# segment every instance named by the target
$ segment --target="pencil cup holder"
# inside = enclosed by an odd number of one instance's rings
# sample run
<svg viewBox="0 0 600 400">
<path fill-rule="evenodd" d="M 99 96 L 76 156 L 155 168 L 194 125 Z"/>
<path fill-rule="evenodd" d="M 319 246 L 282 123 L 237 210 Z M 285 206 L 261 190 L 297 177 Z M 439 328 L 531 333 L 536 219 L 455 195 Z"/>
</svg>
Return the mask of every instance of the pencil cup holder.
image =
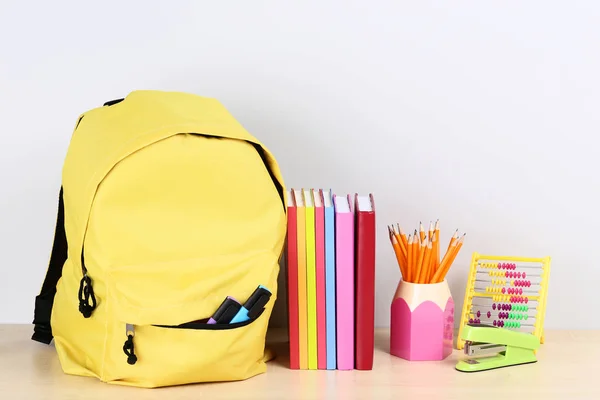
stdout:
<svg viewBox="0 0 600 400">
<path fill-rule="evenodd" d="M 403 281 L 399 282 L 391 307 L 390 354 L 411 361 L 426 361 L 443 360 L 452 353 L 453 343 L 454 317 L 454 304 L 448 284 L 445 280 L 439 283 L 429 284 L 416 284 Z"/>
</svg>

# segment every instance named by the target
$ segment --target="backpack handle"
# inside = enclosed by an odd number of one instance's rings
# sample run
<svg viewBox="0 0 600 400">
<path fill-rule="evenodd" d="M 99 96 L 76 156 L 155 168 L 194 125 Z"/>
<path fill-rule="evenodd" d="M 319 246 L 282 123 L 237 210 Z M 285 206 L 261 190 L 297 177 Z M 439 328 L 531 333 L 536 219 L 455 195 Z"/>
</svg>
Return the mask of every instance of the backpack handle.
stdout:
<svg viewBox="0 0 600 400">
<path fill-rule="evenodd" d="M 108 101 L 103 104 L 103 106 L 111 106 L 119 103 L 125 99 L 123 98 L 118 98 L 120 99 L 116 99 Z"/>
</svg>

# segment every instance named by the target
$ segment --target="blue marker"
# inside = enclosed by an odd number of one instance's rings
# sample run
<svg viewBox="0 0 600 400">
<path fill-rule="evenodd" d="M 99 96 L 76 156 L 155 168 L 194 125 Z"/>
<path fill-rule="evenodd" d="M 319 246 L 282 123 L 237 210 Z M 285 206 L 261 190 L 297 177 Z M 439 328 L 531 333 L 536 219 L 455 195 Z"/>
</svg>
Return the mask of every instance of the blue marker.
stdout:
<svg viewBox="0 0 600 400">
<path fill-rule="evenodd" d="M 271 296 L 271 292 L 263 286 L 259 285 L 233 318 L 230 323 L 232 324 L 235 323 L 244 322 L 257 317 L 263 309 L 268 302 Z"/>
</svg>

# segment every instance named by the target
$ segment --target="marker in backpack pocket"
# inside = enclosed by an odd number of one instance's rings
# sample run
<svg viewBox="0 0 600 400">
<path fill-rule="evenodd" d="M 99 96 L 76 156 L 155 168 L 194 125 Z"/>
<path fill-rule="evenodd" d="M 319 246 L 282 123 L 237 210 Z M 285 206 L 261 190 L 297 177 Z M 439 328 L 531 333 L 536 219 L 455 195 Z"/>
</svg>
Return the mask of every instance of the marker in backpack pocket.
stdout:
<svg viewBox="0 0 600 400">
<path fill-rule="evenodd" d="M 260 284 L 244 304 L 230 322 L 232 324 L 238 323 L 254 319 L 263 311 L 265 306 L 268 302 L 271 296 L 271 292 L 266 288 Z"/>
</svg>

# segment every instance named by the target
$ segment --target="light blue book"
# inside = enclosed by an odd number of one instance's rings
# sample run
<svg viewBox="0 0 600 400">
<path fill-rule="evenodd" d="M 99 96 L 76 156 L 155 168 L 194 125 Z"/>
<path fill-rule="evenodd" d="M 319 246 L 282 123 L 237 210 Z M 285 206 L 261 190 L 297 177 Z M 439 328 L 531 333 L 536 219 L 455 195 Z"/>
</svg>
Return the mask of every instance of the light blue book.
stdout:
<svg viewBox="0 0 600 400">
<path fill-rule="evenodd" d="M 331 190 L 327 191 L 323 191 L 324 204 L 325 230 L 325 254 L 326 298 L 326 338 L 327 360 L 327 370 L 336 369 L 337 365 L 336 342 L 336 273 L 335 250 L 335 211 L 334 209 Z"/>
</svg>

